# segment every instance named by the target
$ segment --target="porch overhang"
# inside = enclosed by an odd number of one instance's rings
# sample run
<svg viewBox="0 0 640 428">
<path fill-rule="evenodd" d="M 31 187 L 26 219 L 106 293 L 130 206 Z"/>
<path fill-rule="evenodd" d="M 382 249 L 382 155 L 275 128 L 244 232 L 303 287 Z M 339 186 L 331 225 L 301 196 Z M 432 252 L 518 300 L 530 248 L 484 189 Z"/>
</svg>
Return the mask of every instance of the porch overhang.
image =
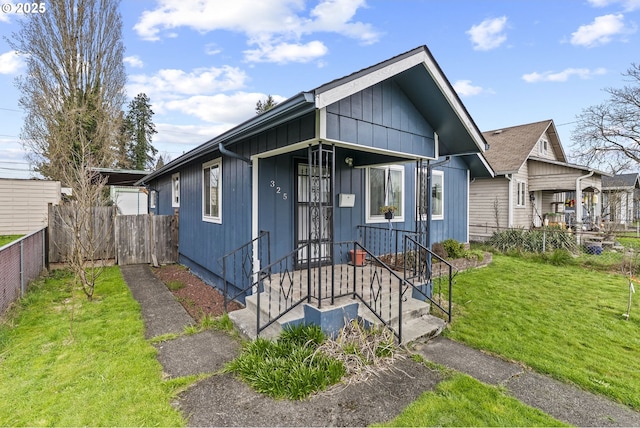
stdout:
<svg viewBox="0 0 640 428">
<path fill-rule="evenodd" d="M 556 193 L 575 191 L 577 182 L 582 190 L 595 190 L 599 193 L 602 189 L 602 184 L 601 179 L 603 175 L 607 176 L 610 174 L 583 166 L 545 159 L 533 158 L 529 158 L 528 169 L 529 173 L 528 186 L 528 191 L 552 191 Z"/>
</svg>

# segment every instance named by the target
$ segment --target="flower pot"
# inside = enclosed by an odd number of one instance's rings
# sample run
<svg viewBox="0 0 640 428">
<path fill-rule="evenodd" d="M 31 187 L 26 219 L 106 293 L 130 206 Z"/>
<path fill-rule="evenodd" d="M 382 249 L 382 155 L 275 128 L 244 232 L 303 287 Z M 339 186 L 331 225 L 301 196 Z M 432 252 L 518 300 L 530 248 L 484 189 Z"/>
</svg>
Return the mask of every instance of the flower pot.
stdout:
<svg viewBox="0 0 640 428">
<path fill-rule="evenodd" d="M 359 250 L 355 250 L 355 254 L 354 255 L 354 250 L 350 250 L 349 253 L 350 259 L 352 264 L 356 266 L 364 266 L 365 264 L 366 253 L 364 250 L 358 249 Z"/>
<path fill-rule="evenodd" d="M 390 211 L 388 211 L 384 213 L 384 215 L 386 220 L 390 220 L 394 218 L 394 212 Z"/>
</svg>

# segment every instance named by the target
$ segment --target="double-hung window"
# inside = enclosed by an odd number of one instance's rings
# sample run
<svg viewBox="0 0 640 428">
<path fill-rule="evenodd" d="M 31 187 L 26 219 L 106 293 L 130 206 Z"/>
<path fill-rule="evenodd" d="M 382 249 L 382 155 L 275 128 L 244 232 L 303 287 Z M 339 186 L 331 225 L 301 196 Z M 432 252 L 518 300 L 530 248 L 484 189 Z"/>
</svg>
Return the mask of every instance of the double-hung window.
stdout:
<svg viewBox="0 0 640 428">
<path fill-rule="evenodd" d="M 390 165 L 392 166 L 371 167 L 367 169 L 366 180 L 366 221 L 372 223 L 386 221 L 384 211 L 384 207 L 394 207 L 394 221 L 404 221 L 404 167 L 400 165 Z"/>
<path fill-rule="evenodd" d="M 203 171 L 202 175 L 203 181 L 203 221 L 218 223 L 222 223 L 222 164 L 221 157 L 210 162 L 203 164 Z"/>
<path fill-rule="evenodd" d="M 172 207 L 179 207 L 180 205 L 180 173 L 176 173 L 172 175 Z"/>
<path fill-rule="evenodd" d="M 525 200 L 526 192 L 526 183 L 523 181 L 517 181 L 517 201 L 516 206 L 520 207 L 524 207 L 526 204 L 526 198 Z"/>
<path fill-rule="evenodd" d="M 433 220 L 443 220 L 444 218 L 444 171 L 432 171 L 431 201 L 431 211 Z"/>
</svg>

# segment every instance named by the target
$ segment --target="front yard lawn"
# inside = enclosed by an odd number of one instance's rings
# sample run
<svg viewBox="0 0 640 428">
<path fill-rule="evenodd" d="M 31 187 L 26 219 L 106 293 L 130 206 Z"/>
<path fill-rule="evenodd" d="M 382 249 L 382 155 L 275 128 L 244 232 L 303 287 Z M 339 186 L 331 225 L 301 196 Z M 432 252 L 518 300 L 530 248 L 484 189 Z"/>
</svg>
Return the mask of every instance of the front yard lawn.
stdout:
<svg viewBox="0 0 640 428">
<path fill-rule="evenodd" d="M 118 267 L 109 267 L 99 279 L 93 301 L 89 302 L 80 291 L 72 289 L 72 275 L 65 271 L 54 271 L 50 277 L 35 284 L 19 305 L 0 321 L 0 426 L 181 426 L 185 423 L 181 415 L 169 405 L 175 391 L 172 381 L 161 381 L 162 369 L 156 358 L 156 350 L 144 339 L 144 329 L 139 307 L 122 278 Z"/>
<path fill-rule="evenodd" d="M 558 266 L 517 257 L 494 255 L 493 264 L 488 267 L 461 273 L 454 287 L 454 306 L 453 323 L 445 334 L 451 338 L 525 364 L 537 371 L 596 393 L 601 394 L 640 410 L 640 306 L 637 295 L 630 312 L 630 318 L 627 322 L 622 315 L 627 312 L 629 288 L 627 279 L 620 275 L 591 270 L 576 265 Z"/>
</svg>

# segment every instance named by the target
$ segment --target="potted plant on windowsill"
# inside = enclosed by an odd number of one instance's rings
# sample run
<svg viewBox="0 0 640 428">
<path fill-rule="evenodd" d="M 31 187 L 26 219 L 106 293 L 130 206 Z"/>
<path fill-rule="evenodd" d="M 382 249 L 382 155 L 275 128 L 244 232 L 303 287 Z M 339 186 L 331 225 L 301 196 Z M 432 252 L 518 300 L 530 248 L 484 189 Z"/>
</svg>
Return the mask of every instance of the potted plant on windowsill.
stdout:
<svg viewBox="0 0 640 428">
<path fill-rule="evenodd" d="M 393 206 L 382 206 L 380 209 L 380 213 L 384 214 L 385 218 L 385 219 L 390 220 L 394 218 L 394 214 L 397 209 L 397 207 Z"/>
</svg>

